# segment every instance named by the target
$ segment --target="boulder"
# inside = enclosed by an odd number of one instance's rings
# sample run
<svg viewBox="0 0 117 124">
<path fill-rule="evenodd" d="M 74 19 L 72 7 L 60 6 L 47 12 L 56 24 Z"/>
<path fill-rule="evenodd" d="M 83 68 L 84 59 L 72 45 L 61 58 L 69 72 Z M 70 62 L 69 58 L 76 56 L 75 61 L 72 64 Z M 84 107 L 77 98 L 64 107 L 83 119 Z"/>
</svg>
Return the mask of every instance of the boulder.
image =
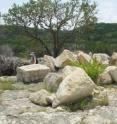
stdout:
<svg viewBox="0 0 117 124">
<path fill-rule="evenodd" d="M 92 60 L 91 56 L 81 51 L 77 54 L 77 58 L 80 63 L 88 63 L 92 62 Z"/>
<path fill-rule="evenodd" d="M 110 64 L 113 65 L 117 66 L 117 52 L 114 52 L 111 57 Z"/>
<path fill-rule="evenodd" d="M 69 65 L 65 66 L 62 70 L 61 68 L 58 73 L 62 75 L 63 77 L 64 78 L 75 71 L 75 70 L 79 70 L 79 68 L 74 66 L 70 66 Z"/>
<path fill-rule="evenodd" d="M 29 98 L 30 99 L 32 103 L 43 106 L 47 106 L 49 104 L 47 100 L 46 100 L 48 96 L 52 95 L 51 94 L 45 90 L 43 89 L 39 91 L 31 94 Z"/>
<path fill-rule="evenodd" d="M 47 90 L 48 90 L 52 92 L 56 92 L 58 88 L 60 83 L 62 82 L 63 78 L 60 74 L 54 73 L 50 73 L 45 77 L 44 82 Z"/>
<path fill-rule="evenodd" d="M 55 71 L 55 67 L 54 62 L 55 60 L 52 56 L 44 55 L 44 59 L 45 65 L 47 65 L 50 69 L 53 73 Z"/>
<path fill-rule="evenodd" d="M 43 81 L 44 78 L 50 71 L 49 67 L 45 66 L 46 65 L 36 64 L 31 64 L 33 65 L 22 66 L 17 68 L 17 80 L 21 82 L 26 82 L 27 83 L 32 82 L 36 82 Z"/>
<path fill-rule="evenodd" d="M 70 63 L 76 61 L 76 58 L 75 58 L 73 53 L 72 52 L 68 50 L 64 50 L 55 60 L 55 66 L 59 68 L 62 68 L 66 66 L 67 65 L 72 64 Z"/>
<path fill-rule="evenodd" d="M 115 69 L 111 70 L 110 71 L 110 76 L 111 74 L 112 79 L 116 84 L 117 82 L 117 66 Z"/>
<path fill-rule="evenodd" d="M 114 71 L 117 67 L 115 66 L 108 66 L 103 73 L 99 75 L 97 82 L 100 84 L 104 85 L 105 84 L 112 84 L 114 82 L 113 79 L 115 76 L 114 77 L 113 69 Z M 113 78 L 112 77 L 113 74 Z"/>
<path fill-rule="evenodd" d="M 74 73 L 69 74 L 61 83 L 59 86 L 59 87 L 56 93 L 56 97 L 53 101 L 52 105 L 53 107 L 57 107 L 58 105 L 72 103 L 76 102 L 78 100 L 86 97 L 92 95 L 92 92 L 93 90 L 96 86 L 89 76 L 86 73 L 83 69 L 79 68 L 75 71 L 72 72 Z"/>
<path fill-rule="evenodd" d="M 110 58 L 109 55 L 102 53 L 96 53 L 94 54 L 93 55 L 93 59 L 95 60 L 100 64 L 109 65 Z"/>
</svg>

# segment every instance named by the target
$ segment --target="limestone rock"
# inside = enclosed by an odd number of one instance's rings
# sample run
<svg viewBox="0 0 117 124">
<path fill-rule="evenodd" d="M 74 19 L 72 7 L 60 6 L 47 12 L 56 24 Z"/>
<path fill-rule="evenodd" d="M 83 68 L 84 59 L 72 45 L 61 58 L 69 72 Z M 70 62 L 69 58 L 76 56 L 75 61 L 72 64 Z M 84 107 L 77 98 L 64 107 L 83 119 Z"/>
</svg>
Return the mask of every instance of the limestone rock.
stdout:
<svg viewBox="0 0 117 124">
<path fill-rule="evenodd" d="M 117 67 L 115 66 L 108 66 L 103 73 L 99 75 L 97 82 L 100 84 L 104 85 L 105 84 L 112 84 L 114 82 L 113 79 L 115 76 L 114 77 L 113 69 L 114 71 Z M 113 74 L 113 78 L 112 77 Z"/>
<path fill-rule="evenodd" d="M 94 106 L 100 106 L 98 105 L 104 106 L 109 104 L 108 95 L 107 94 L 107 90 L 104 88 L 99 86 L 97 87 L 93 90 L 93 97 L 92 104 L 94 104 Z"/>
<path fill-rule="evenodd" d="M 117 66 L 115 69 L 111 70 L 110 71 L 110 76 L 111 74 L 112 79 L 116 84 L 117 82 Z"/>
<path fill-rule="evenodd" d="M 62 70 L 61 68 L 58 73 L 64 77 L 62 78 L 64 78 L 75 71 L 75 70 L 79 70 L 79 68 L 74 66 L 70 66 L 69 65 L 65 66 Z"/>
<path fill-rule="evenodd" d="M 92 60 L 91 56 L 81 51 L 80 51 L 77 56 L 78 61 L 81 63 L 88 63 L 92 62 Z"/>
<path fill-rule="evenodd" d="M 46 98 L 47 102 L 51 104 L 52 104 L 52 103 L 56 96 L 55 97 L 55 93 L 52 93 L 51 95 Z"/>
<path fill-rule="evenodd" d="M 100 64 L 109 65 L 110 58 L 109 55 L 108 55 L 104 53 L 97 53 L 93 54 L 93 59 L 95 60 Z"/>
<path fill-rule="evenodd" d="M 73 53 L 72 52 L 68 50 L 64 50 L 55 60 L 55 66 L 59 68 L 65 67 L 67 65 L 72 64 L 70 63 L 76 61 L 76 58 L 75 58 Z"/>
<path fill-rule="evenodd" d="M 78 100 L 79 99 L 84 98 L 88 96 L 92 95 L 93 90 L 96 86 L 89 76 L 86 73 L 83 69 L 79 68 L 78 69 L 69 75 L 63 80 L 59 86 L 58 91 L 57 89 L 56 97 L 53 102 L 52 106 L 55 107 L 62 104 L 72 103 Z"/>
<path fill-rule="evenodd" d="M 34 82 L 38 82 L 43 80 L 44 78 L 50 71 L 49 67 L 45 66 L 46 65 L 36 64 L 31 64 L 33 65 L 22 66 L 17 68 L 17 80 L 21 82 L 27 82 L 25 83 Z"/>
<path fill-rule="evenodd" d="M 55 66 L 54 62 L 55 60 L 52 56 L 44 55 L 44 61 L 46 65 L 50 68 L 50 70 L 54 72 L 55 70 Z"/>
<path fill-rule="evenodd" d="M 63 78 L 60 74 L 54 73 L 50 73 L 45 77 L 44 81 L 46 88 L 46 89 L 51 91 L 52 92 L 56 92 L 58 88 L 60 83 L 62 82 Z"/>
<path fill-rule="evenodd" d="M 110 64 L 117 66 L 117 52 L 114 52 L 111 57 Z"/>
<path fill-rule="evenodd" d="M 39 105 L 43 106 L 47 106 L 48 104 L 47 100 L 46 100 L 48 96 L 52 95 L 51 94 L 45 90 L 43 89 L 39 91 L 31 94 L 29 98 L 31 101 L 32 102 Z"/>
</svg>

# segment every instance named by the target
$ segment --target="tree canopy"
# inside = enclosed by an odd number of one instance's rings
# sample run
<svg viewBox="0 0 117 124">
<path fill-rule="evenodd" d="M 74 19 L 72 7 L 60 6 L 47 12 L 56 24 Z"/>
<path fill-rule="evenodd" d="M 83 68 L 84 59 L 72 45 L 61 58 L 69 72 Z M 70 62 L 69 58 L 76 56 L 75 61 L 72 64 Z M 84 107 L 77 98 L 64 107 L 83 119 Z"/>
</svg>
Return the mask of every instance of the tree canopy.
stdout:
<svg viewBox="0 0 117 124">
<path fill-rule="evenodd" d="M 38 40 L 44 48 L 48 54 L 52 54 L 52 53 L 48 45 L 41 36 L 40 30 L 42 30 L 47 31 L 50 35 L 49 39 L 49 44 L 52 44 L 53 48 L 53 55 L 56 57 L 59 53 L 61 49 L 64 45 L 64 40 L 66 39 L 60 39 L 60 32 L 66 30 L 72 31 L 75 32 L 73 31 L 80 28 L 78 27 L 83 27 L 83 33 L 84 31 L 86 35 L 91 30 L 92 30 L 93 25 L 95 24 L 97 20 L 96 15 L 97 11 L 96 10 L 96 4 L 95 2 L 91 2 L 88 0 L 71 0 L 64 2 L 61 0 L 30 0 L 30 1 L 20 6 L 15 4 L 9 9 L 8 13 L 3 15 L 5 23 L 8 25 L 15 25 L 18 27 L 22 26 L 24 31 L 31 37 Z M 29 29 L 33 27 L 33 31 Z"/>
</svg>

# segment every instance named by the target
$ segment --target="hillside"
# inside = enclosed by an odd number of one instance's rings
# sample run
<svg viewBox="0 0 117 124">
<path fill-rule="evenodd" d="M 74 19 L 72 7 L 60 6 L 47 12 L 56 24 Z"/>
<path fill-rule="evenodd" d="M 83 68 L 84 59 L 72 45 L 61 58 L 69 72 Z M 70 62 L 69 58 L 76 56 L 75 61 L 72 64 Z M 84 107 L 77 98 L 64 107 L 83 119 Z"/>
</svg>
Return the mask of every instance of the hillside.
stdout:
<svg viewBox="0 0 117 124">
<path fill-rule="evenodd" d="M 117 24 L 112 24 L 98 23 L 100 24 L 96 24 L 94 32 L 89 35 L 89 41 L 87 42 L 79 42 L 78 39 L 76 40 L 79 47 L 76 48 L 78 49 L 82 49 L 89 52 L 89 51 L 96 52 L 105 52 L 109 54 L 110 54 L 114 51 L 117 51 Z M 42 46 L 39 43 L 39 42 L 26 35 L 22 30 L 22 28 L 20 28 L 20 30 L 16 28 L 17 29 L 11 28 L 13 27 L 6 28 L 6 26 L 0 26 L 0 45 L 5 44 L 9 44 L 12 48 L 17 56 L 23 56 L 23 57 L 28 55 L 30 53 L 28 52 L 34 51 L 40 56 L 44 54 L 44 50 Z M 72 38 L 67 38 L 64 40 L 69 42 L 69 43 L 66 44 L 66 41 L 64 47 L 67 48 L 71 47 L 71 42 L 72 44 L 72 49 L 76 49 L 73 47 L 75 46 L 74 43 L 75 43 L 74 36 L 71 35 L 70 37 Z M 45 41 L 49 46 L 50 44 L 50 49 L 52 49 L 52 47 L 50 43 L 51 39 L 51 38 L 47 32 L 45 32 L 41 31 L 41 34 Z M 65 33 L 65 32 L 62 32 L 61 34 L 61 38 L 62 40 Z M 31 30 L 33 30 L 32 28 Z M 67 40 L 69 39 L 69 41 Z M 70 46 L 69 44 L 70 43 Z"/>
</svg>

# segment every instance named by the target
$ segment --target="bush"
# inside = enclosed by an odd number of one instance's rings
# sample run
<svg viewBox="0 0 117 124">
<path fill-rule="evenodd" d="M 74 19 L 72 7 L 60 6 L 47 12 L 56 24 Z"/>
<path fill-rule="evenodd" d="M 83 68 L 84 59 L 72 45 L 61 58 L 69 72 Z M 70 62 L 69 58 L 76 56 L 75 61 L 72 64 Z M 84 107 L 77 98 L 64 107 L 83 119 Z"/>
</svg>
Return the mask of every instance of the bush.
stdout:
<svg viewBox="0 0 117 124">
<path fill-rule="evenodd" d="M 88 63 L 86 63 L 74 62 L 70 65 L 83 68 L 86 72 L 92 79 L 95 83 L 96 82 L 99 75 L 105 70 L 106 66 L 106 65 L 99 64 L 99 63 L 94 60 L 92 62 Z"/>
</svg>

